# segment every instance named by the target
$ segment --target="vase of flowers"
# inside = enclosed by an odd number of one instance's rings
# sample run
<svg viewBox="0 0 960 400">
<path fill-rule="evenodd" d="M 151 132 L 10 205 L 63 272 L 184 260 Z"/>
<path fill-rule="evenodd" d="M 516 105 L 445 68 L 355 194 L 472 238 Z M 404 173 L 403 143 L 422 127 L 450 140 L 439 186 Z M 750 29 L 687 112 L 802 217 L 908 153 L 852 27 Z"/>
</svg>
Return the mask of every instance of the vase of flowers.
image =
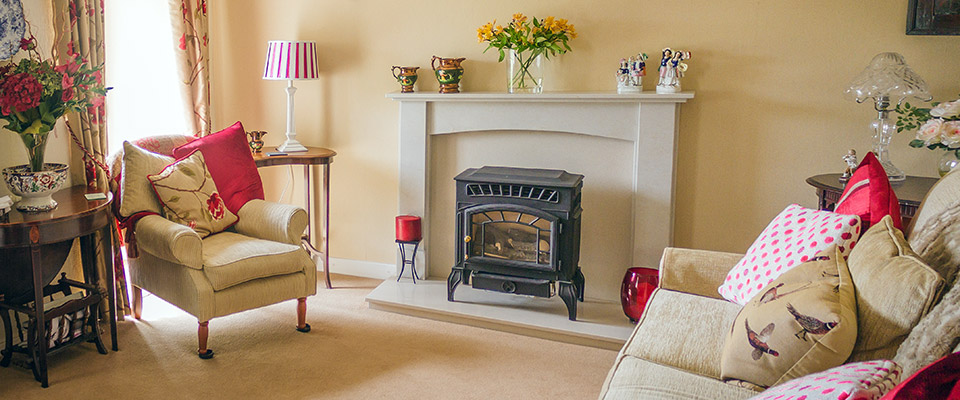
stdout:
<svg viewBox="0 0 960 400">
<path fill-rule="evenodd" d="M 0 118 L 7 123 L 4 128 L 19 135 L 27 153 L 29 164 L 11 167 L 3 170 L 4 179 L 11 191 L 24 198 L 16 206 L 23 211 L 49 211 L 57 206 L 50 196 L 61 188 L 66 179 L 67 165 L 43 163 L 49 133 L 67 111 L 82 111 L 88 108 L 102 105 L 107 90 L 102 83 L 102 66 L 93 67 L 69 46 L 68 51 L 69 61 L 58 66 L 51 60 L 43 60 L 37 49 L 36 39 L 32 36 L 21 40 L 20 47 L 27 55 L 18 62 L 0 66 Z"/>
<path fill-rule="evenodd" d="M 529 18 L 518 12 L 506 27 L 495 25 L 496 21 L 486 23 L 478 29 L 478 43 L 488 42 L 485 52 L 492 48 L 497 48 L 499 52 L 499 63 L 509 58 L 507 71 L 508 89 L 510 93 L 541 93 L 543 78 L 543 60 L 570 51 L 568 41 L 577 37 L 574 26 L 565 19 L 557 19 L 551 16 L 541 19 L 535 17 Z"/>
<path fill-rule="evenodd" d="M 923 108 L 912 106 L 908 103 L 897 106 L 896 110 L 899 114 L 896 126 L 898 133 L 907 130 L 916 130 L 916 137 L 908 144 L 914 148 L 943 149 L 947 151 L 938 162 L 938 171 L 941 177 L 960 164 L 960 99 L 954 101 L 939 103 L 932 103 L 932 108 Z"/>
</svg>

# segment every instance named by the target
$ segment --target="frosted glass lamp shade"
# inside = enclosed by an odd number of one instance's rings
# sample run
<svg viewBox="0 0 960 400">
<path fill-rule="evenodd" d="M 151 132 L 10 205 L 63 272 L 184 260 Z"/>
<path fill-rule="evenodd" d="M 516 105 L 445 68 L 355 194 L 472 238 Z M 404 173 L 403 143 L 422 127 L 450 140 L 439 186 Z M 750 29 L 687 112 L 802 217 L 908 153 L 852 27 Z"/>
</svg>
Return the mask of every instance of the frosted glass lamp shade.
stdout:
<svg viewBox="0 0 960 400">
<path fill-rule="evenodd" d="M 915 97 L 921 100 L 928 101 L 932 99 L 925 81 L 907 65 L 904 58 L 901 54 L 893 52 L 885 52 L 875 56 L 870 63 L 858 76 L 854 78 L 845 92 L 848 97 L 860 103 L 868 99 L 878 100 L 885 97 L 896 103 L 907 97 Z"/>
</svg>

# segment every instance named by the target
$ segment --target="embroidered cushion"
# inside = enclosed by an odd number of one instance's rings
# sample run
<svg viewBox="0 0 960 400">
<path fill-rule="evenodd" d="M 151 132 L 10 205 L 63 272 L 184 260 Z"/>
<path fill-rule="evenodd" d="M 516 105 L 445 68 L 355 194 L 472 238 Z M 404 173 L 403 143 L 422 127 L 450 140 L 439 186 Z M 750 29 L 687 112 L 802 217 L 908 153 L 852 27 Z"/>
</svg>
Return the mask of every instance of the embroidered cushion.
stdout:
<svg viewBox="0 0 960 400">
<path fill-rule="evenodd" d="M 801 377 L 771 388 L 749 400 L 797 400 L 801 399 L 812 400 L 871 400 L 878 399 L 893 388 L 900 381 L 901 375 L 900 367 L 892 361 L 886 360 L 874 360 L 846 364 L 821 372 Z"/>
<path fill-rule="evenodd" d="M 860 232 L 860 224 L 859 217 L 809 209 L 793 204 L 782 211 L 764 230 L 747 251 L 745 255 L 728 274 L 724 282 L 718 289 L 721 296 L 730 301 L 744 305 L 767 285 L 784 272 L 812 258 L 819 252 L 835 244 L 842 255 L 846 256 L 855 245 Z"/>
<path fill-rule="evenodd" d="M 202 151 L 195 151 L 191 155 L 168 166 L 159 173 L 148 177 L 161 204 L 164 217 L 172 221 L 193 228 L 201 238 L 224 230 L 237 222 L 237 216 L 226 208 L 208 169 Z"/>
<path fill-rule="evenodd" d="M 858 339 L 850 361 L 856 361 L 893 358 L 901 344 L 922 319 L 936 304 L 944 284 L 944 279 L 924 262 L 908 245 L 900 230 L 895 227 L 891 215 L 886 215 L 863 234 L 856 248 L 851 251 L 847 261 L 856 289 L 858 316 Z"/>
<path fill-rule="evenodd" d="M 204 137 L 195 140 L 174 149 L 174 156 L 178 159 L 184 158 L 195 150 L 200 150 L 204 153 L 210 173 L 220 192 L 228 210 L 236 214 L 247 201 L 254 199 L 265 199 L 261 179 L 250 150 L 242 124 L 238 121 L 228 128 Z"/>
<path fill-rule="evenodd" d="M 727 337 L 721 354 L 721 379 L 743 381 L 762 387 L 770 387 L 806 375 L 826 370 L 842 364 L 850 355 L 855 343 L 857 334 L 856 303 L 853 286 L 845 260 L 835 245 L 808 261 L 786 272 L 744 306 L 735 320 Z"/>
<path fill-rule="evenodd" d="M 120 186 L 120 204 L 119 213 L 122 218 L 130 217 L 138 213 L 146 213 L 161 214 L 161 206 L 154 194 L 147 175 L 155 173 L 174 161 L 173 158 L 145 150 L 124 140 L 123 144 L 122 171 Z"/>
<path fill-rule="evenodd" d="M 898 229 L 903 230 L 899 202 L 889 182 L 885 171 L 872 152 L 868 152 L 859 166 L 846 185 L 843 193 L 835 208 L 835 212 L 842 214 L 851 214 L 860 216 L 863 231 L 867 230 L 871 225 L 877 223 L 885 216 L 891 216 L 893 225 Z"/>
</svg>

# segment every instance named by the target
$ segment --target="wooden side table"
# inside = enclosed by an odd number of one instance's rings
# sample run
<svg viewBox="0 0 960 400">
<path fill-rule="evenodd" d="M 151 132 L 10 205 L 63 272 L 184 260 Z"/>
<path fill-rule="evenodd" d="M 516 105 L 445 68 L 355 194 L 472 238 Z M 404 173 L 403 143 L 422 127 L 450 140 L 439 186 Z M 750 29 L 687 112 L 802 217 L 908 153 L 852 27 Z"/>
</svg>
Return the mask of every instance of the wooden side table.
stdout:
<svg viewBox="0 0 960 400">
<path fill-rule="evenodd" d="M 908 226 L 926 194 L 938 179 L 930 177 L 907 176 L 905 180 L 891 185 L 899 201 L 904 228 Z M 833 210 L 841 196 L 846 184 L 839 182 L 840 173 L 814 175 L 806 179 L 807 183 L 815 188 L 819 199 L 818 208 L 822 210 Z"/>
<path fill-rule="evenodd" d="M 261 153 L 253 153 L 254 161 L 258 168 L 281 165 L 304 165 L 304 178 L 305 206 L 308 216 L 309 225 L 302 241 L 305 247 L 312 256 L 322 256 L 324 267 L 325 282 L 328 289 L 332 288 L 330 278 L 329 249 L 329 207 L 330 165 L 336 152 L 329 149 L 317 147 L 307 147 L 307 152 L 293 152 L 277 156 L 266 156 L 267 152 L 277 152 L 276 147 L 264 147 Z M 313 172 L 311 167 L 315 165 L 323 165 L 323 171 L 323 201 L 323 222 L 322 226 L 323 234 L 323 252 L 317 250 L 313 243 L 312 237 L 313 225 L 312 210 L 315 206 L 310 185 L 313 181 Z"/>
<path fill-rule="evenodd" d="M 87 192 L 86 186 L 74 186 L 55 193 L 52 198 L 60 204 L 52 211 L 40 213 L 22 213 L 14 209 L 9 214 L 8 219 L 0 223 L 0 251 L 7 260 L 0 264 L 0 276 L 4 277 L 0 289 L 4 310 L 0 310 L 6 316 L 7 310 L 22 308 L 22 304 L 33 301 L 34 309 L 24 309 L 34 321 L 46 321 L 52 316 L 44 313 L 44 287 L 50 283 L 61 268 L 74 238 L 80 238 L 81 260 L 87 285 L 96 285 L 98 277 L 96 265 L 96 251 L 100 248 L 106 270 L 107 292 L 112 350 L 118 351 L 116 317 L 116 288 L 114 276 L 114 250 L 112 246 L 114 219 L 110 209 L 112 195 L 108 193 L 106 200 L 88 201 L 84 196 Z M 37 346 L 31 350 L 36 378 L 44 388 L 48 386 L 46 356 L 48 351 L 48 343 L 44 338 L 46 329 L 34 329 L 32 339 Z M 6 340 L 3 363 L 8 366 L 12 350 L 8 316 L 4 319 Z M 96 231 L 102 232 L 101 247 L 96 243 L 95 236 Z M 94 326 L 95 340 L 99 342 L 99 327 Z M 30 268 L 22 268 L 28 263 Z"/>
</svg>

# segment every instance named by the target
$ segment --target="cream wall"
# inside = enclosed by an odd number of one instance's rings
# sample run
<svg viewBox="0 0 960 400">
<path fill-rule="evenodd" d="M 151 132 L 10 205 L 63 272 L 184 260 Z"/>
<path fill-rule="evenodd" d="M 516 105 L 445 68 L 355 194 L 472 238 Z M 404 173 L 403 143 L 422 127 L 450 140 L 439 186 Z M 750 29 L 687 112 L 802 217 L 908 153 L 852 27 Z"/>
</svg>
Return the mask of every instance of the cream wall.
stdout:
<svg viewBox="0 0 960 400">
<path fill-rule="evenodd" d="M 844 100 L 842 90 L 878 51 L 899 51 L 931 87 L 936 100 L 953 99 L 960 91 L 960 37 L 904 35 L 907 0 L 773 2 L 743 1 L 553 1 L 549 0 L 460 2 L 426 0 L 413 2 L 305 0 L 208 0 L 211 18 L 212 96 L 215 126 L 219 128 L 241 119 L 248 130 L 268 130 L 267 145 L 280 144 L 286 126 L 284 83 L 260 80 L 267 41 L 277 39 L 315 40 L 318 45 L 321 80 L 297 83 L 296 103 L 298 140 L 308 145 L 330 147 L 339 153 L 333 166 L 331 253 L 334 257 L 383 263 L 394 262 L 393 219 L 397 210 L 397 157 L 398 105 L 383 96 L 399 89 L 389 71 L 391 65 L 421 66 L 418 91 L 436 91 L 438 86 L 429 68 L 430 56 L 466 57 L 463 87 L 469 91 L 504 91 L 505 72 L 494 51 L 483 55 L 484 46 L 476 42 L 476 27 L 495 18 L 504 24 L 515 11 L 539 17 L 552 15 L 569 19 L 581 36 L 570 43 L 573 51 L 548 63 L 545 90 L 564 91 L 615 90 L 614 71 L 619 59 L 642 50 L 657 64 L 661 47 L 669 46 L 693 52 L 683 89 L 696 91 L 696 98 L 681 107 L 675 241 L 676 246 L 743 252 L 771 218 L 790 202 L 815 207 L 815 191 L 803 182 L 808 175 L 842 170 L 841 158 L 849 147 L 863 154 L 872 146 L 866 126 L 875 115 L 871 106 Z M 909 134 L 895 137 L 891 153 L 894 161 L 910 175 L 934 176 L 937 153 L 908 148 Z M 284 168 L 264 172 L 268 199 L 277 199 L 287 178 Z M 656 80 L 649 78 L 644 87 L 652 90 Z"/>
</svg>

